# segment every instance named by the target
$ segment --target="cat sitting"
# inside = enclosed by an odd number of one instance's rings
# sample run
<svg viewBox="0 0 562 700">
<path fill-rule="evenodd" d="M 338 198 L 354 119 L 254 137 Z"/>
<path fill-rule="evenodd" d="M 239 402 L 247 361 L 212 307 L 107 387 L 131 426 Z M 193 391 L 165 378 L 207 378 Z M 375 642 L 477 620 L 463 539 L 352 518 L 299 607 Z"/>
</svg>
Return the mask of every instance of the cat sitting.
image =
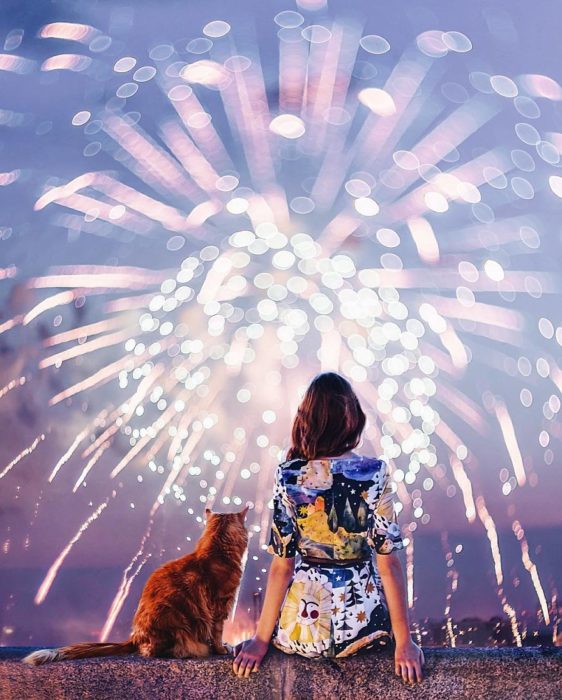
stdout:
<svg viewBox="0 0 562 700">
<path fill-rule="evenodd" d="M 225 654 L 229 652 L 222 640 L 224 622 L 229 615 L 242 575 L 242 559 L 248 545 L 248 535 L 245 525 L 247 506 L 239 513 L 212 513 L 210 508 L 205 508 L 206 526 L 194 551 L 182 557 L 164 564 L 151 574 L 143 590 L 134 618 L 130 640 L 118 643 L 81 643 L 60 648 L 34 651 L 22 660 L 27 664 L 38 665 L 54 661 L 129 654 L 136 652 L 145 657 L 169 657 L 173 658 L 204 657 L 212 653 Z"/>
</svg>

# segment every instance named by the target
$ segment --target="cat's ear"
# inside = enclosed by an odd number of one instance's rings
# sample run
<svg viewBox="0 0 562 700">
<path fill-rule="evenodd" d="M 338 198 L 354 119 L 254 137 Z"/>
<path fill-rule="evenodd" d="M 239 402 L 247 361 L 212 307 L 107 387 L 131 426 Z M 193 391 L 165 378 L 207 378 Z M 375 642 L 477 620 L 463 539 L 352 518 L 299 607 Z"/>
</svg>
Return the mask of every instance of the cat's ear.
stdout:
<svg viewBox="0 0 562 700">
<path fill-rule="evenodd" d="M 239 515 L 243 521 L 249 509 L 249 504 L 247 504 L 242 511 L 239 512 Z"/>
<path fill-rule="evenodd" d="M 212 514 L 212 509 L 207 506 L 205 509 L 205 516 L 206 520 L 208 520 Z"/>
</svg>

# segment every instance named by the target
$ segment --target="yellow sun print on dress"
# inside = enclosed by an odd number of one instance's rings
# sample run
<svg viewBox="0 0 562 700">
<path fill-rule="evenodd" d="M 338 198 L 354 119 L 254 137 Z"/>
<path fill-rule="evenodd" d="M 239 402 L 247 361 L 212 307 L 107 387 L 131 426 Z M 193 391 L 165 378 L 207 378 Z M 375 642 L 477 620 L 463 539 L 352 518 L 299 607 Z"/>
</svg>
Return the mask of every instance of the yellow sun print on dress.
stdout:
<svg viewBox="0 0 562 700">
<path fill-rule="evenodd" d="M 286 598 L 280 618 L 280 625 L 286 632 L 291 640 L 304 644 L 317 643 L 330 637 L 331 614 L 331 593 L 328 587 L 316 581 L 308 580 L 306 581 L 296 581 L 292 586 Z"/>
</svg>

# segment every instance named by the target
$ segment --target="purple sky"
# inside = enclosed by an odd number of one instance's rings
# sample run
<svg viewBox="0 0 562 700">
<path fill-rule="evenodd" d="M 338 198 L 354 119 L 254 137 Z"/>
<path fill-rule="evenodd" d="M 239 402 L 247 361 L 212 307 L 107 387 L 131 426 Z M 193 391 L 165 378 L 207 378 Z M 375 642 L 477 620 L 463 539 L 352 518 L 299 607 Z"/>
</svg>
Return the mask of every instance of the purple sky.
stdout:
<svg viewBox="0 0 562 700">
<path fill-rule="evenodd" d="M 463 464 L 474 498 L 483 497 L 497 533 L 507 599 L 520 617 L 538 610 L 539 598 L 524 561 L 526 546 L 550 605 L 560 589 L 562 566 L 558 545 L 562 529 L 559 453 L 562 433 L 557 416 L 560 383 L 560 201 L 547 184 L 551 176 L 560 177 L 560 164 L 552 154 L 552 134 L 560 131 L 561 101 L 542 98 L 518 102 L 482 91 L 482 101 L 498 112 L 457 148 L 458 161 L 463 164 L 496 147 L 520 165 L 509 174 L 532 183 L 535 196 L 527 199 L 484 185 L 481 196 L 494 216 L 486 223 L 458 203 L 434 223 L 441 254 L 440 267 L 428 269 L 428 281 L 401 296 L 412 313 L 431 297 L 454 298 L 456 290 L 439 286 L 439 277 L 465 259 L 481 271 L 486 259 L 499 260 L 504 267 L 544 281 L 544 294 L 479 291 L 476 299 L 501 317 L 504 310 L 516 311 L 523 323 L 519 329 L 499 325 L 479 334 L 462 319 L 454 327 L 471 358 L 465 371 L 451 374 L 440 366 L 434 407 L 470 451 Z M 148 52 L 155 46 L 169 43 L 184 62 L 208 57 L 184 50 L 209 21 L 220 19 L 230 22 L 237 53 L 260 57 L 271 114 L 277 114 L 278 41 L 274 14 L 299 8 L 292 2 L 214 2 L 53 2 L 5 2 L 0 22 L 0 52 L 32 61 L 18 73 L 0 67 L 0 174 L 18 172 L 15 181 L 0 188 L 0 274 L 0 325 L 27 312 L 48 294 L 28 287 L 29 281 L 63 266 L 92 265 L 169 270 L 207 244 L 188 237 L 179 254 L 169 244 L 171 233 L 151 224 L 146 234 L 114 228 L 76 228 L 70 208 L 52 204 L 37 212 L 33 205 L 48 187 L 65 184 L 85 172 L 109 172 L 118 180 L 172 207 L 185 208 L 185 202 L 162 194 L 127 169 L 105 134 L 71 125 L 72 117 L 83 109 L 102 119 L 105 107 L 125 78 L 112 70 L 117 58 L 134 55 L 140 66 L 153 64 Z M 163 455 L 164 475 L 150 470 L 142 455 L 114 480 L 108 476 L 130 448 L 129 437 L 119 433 L 77 493 L 71 491 L 87 460 L 80 455 L 91 435 L 49 484 L 48 476 L 75 439 L 104 407 L 113 410 L 125 397 L 116 379 L 50 408 L 51 397 L 121 357 L 123 342 L 55 368 L 39 369 L 39 362 L 51 353 L 47 339 L 58 333 L 109 318 L 107 303 L 126 294 L 112 291 L 88 297 L 84 307 L 62 306 L 0 334 L 0 475 L 0 538 L 0 644 L 56 643 L 99 634 L 125 568 L 137 551 L 148 524 L 148 515 L 170 466 Z M 446 99 L 458 90 L 477 95 L 475 73 L 509 77 L 520 85 L 522 76 L 539 74 L 561 82 L 558 42 L 559 10 L 554 3 L 498 2 L 482 5 L 422 1 L 403 6 L 367 1 L 329 2 L 329 9 L 316 13 L 301 9 L 305 24 L 357 21 L 362 36 L 374 34 L 386 37 L 391 51 L 378 56 L 359 49 L 357 60 L 376 66 L 377 72 L 367 80 L 354 76 L 348 88 L 353 97 L 363 87 L 383 87 L 396 64 L 406 56 L 417 56 L 416 37 L 429 30 L 462 32 L 472 40 L 473 50 L 434 60 L 421 89 L 424 106 L 395 149 L 412 149 L 458 105 Z M 143 556 L 150 553 L 117 620 L 112 636 L 124 636 L 141 586 L 157 564 L 191 549 L 200 532 L 203 500 L 216 466 L 204 455 L 207 449 L 220 457 L 234 449 L 236 428 L 246 430 L 235 472 L 258 462 L 261 469 L 230 484 L 231 493 L 256 504 L 254 525 L 262 526 L 261 514 L 269 498 L 276 457 L 255 443 L 255 437 L 266 434 L 270 444 L 286 450 L 298 391 L 319 369 L 316 345 L 307 339 L 300 347 L 298 367 L 282 366 L 265 349 L 237 376 L 214 374 L 220 391 L 213 407 L 221 420 L 191 454 L 195 470 L 183 486 L 185 499 L 167 498 L 158 512 Z M 443 614 L 450 570 L 460 575 L 452 606 L 452 616 L 502 614 L 488 532 L 482 517 L 466 518 L 462 489 L 451 467 L 447 448 L 437 440 L 442 475 L 429 486 L 399 484 L 399 495 L 405 506 L 398 519 L 405 530 L 414 521 L 414 586 L 417 616 Z M 125 101 L 124 110 L 138 112 L 142 128 L 163 148 L 160 125 L 177 114 L 154 83 L 143 83 L 137 94 Z M 240 185 L 260 189 L 244 161 L 238 135 L 214 92 L 201 87 L 200 97 L 240 174 Z M 279 146 L 280 181 L 290 197 L 303 195 L 319 161 L 300 155 L 292 164 Z M 494 409 L 498 398 L 508 407 L 528 481 L 505 494 L 501 487 L 514 475 L 513 453 L 508 452 Z M 41 27 L 54 22 L 84 23 L 113 39 L 108 47 L 36 36 Z M 50 566 L 96 507 L 107 501 L 107 507 L 74 545 L 43 604 L 35 607 L 33 599 Z M 359 268 L 381 268 L 381 254 L 387 253 L 371 233 L 349 237 L 343 250 Z M 239 605 L 242 613 L 265 577 L 261 570 L 270 562 L 255 531 Z M 84 72 L 39 70 L 46 58 L 68 52 L 92 57 L 92 66 Z M 292 219 L 314 239 L 347 197 L 343 187 L 331 212 Z M 405 235 L 399 250 L 404 271 L 424 268 L 411 238 Z M 547 154 L 518 138 L 515 124 L 530 124 L 551 147 Z M 466 398 L 483 419 L 478 431 L 450 396 L 451 391 Z M 370 430 L 358 452 L 382 454 L 375 432 Z M 181 318 L 197 330 L 202 312 L 194 301 Z M 511 232 L 523 222 L 536 229 L 538 245 Z M 275 424 L 255 428 L 272 405 L 278 415 Z M 415 497 L 421 497 L 428 523 L 413 514 Z M 235 399 L 239 388 L 252 393 L 252 402 L 244 406 Z M 217 225 L 220 236 L 210 241 L 223 250 L 229 233 Z M 368 381 L 378 385 L 385 375 L 371 365 Z M 2 393 L 2 387 L 23 376 L 26 384 Z M 481 245 L 474 244 L 467 227 L 477 224 Z M 406 472 L 409 463 L 403 454 L 392 466 Z M 532 101 L 541 108 L 535 117 L 525 116 Z M 459 166 L 452 158 L 439 164 L 443 171 Z M 164 377 L 176 366 L 168 356 Z M 30 454 L 17 457 L 43 435 Z M 454 552 L 453 567 L 447 567 L 447 552 Z M 216 508 L 237 509 L 237 505 L 221 503 Z M 350 144 L 360 130 L 352 128 Z"/>
</svg>

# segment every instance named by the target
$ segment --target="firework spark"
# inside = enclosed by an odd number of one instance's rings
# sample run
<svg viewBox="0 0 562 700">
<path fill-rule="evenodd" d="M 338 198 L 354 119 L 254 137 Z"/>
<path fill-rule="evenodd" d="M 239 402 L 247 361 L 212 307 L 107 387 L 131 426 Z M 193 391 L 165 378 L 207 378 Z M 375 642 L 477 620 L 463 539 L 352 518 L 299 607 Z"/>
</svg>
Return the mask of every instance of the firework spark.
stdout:
<svg viewBox="0 0 562 700">
<path fill-rule="evenodd" d="M 335 369 L 352 380 L 368 416 L 364 448 L 384 455 L 392 467 L 407 540 L 407 592 L 410 609 L 415 603 L 415 533 L 432 522 L 431 501 L 437 491 L 458 502 L 458 513 L 488 538 L 500 605 L 511 621 L 514 642 L 522 644 L 518 616 L 506 593 L 498 528 L 484 501 L 477 440 L 469 450 L 474 433 L 491 439 L 486 413 L 496 416 L 515 477 L 504 479 L 503 496 L 535 484 L 516 431 L 515 408 L 532 406 L 533 397 L 525 382 L 518 400 L 479 393 L 474 379 L 483 368 L 507 376 L 545 378 L 561 388 L 559 365 L 537 342 L 524 341 L 528 358 L 519 355 L 524 335 L 538 325 L 543 339 L 560 345 L 561 335 L 550 319 L 510 305 L 517 295 L 536 300 L 561 292 L 560 278 L 539 267 L 540 219 L 536 194 L 560 196 L 559 176 L 546 176 L 560 159 L 560 134 L 535 129 L 527 120 L 541 116 L 546 130 L 551 102 L 561 99 L 561 88 L 548 76 L 522 75 L 512 78 L 469 70 L 472 42 L 460 32 L 423 32 L 395 59 L 385 38 L 369 34 L 344 17 L 315 20 L 294 11 L 282 11 L 273 18 L 279 49 L 277 63 L 246 42 L 237 46 L 236 28 L 221 20 L 209 21 L 191 41 L 156 45 L 134 56 L 120 55 L 102 26 L 58 21 L 41 27 L 36 40 L 47 53 L 52 42 L 79 42 L 94 55 L 54 52 L 40 64 L 23 54 L 0 54 L 0 70 L 24 76 L 38 72 L 78 73 L 87 86 L 103 81 L 106 102 L 87 97 L 68 122 L 84 133 L 84 158 L 100 160 L 69 179 L 55 176 L 44 182 L 33 209 L 47 222 L 110 247 L 139 240 L 164 254 L 166 269 L 73 261 L 30 277 L 14 266 L 0 270 L 0 280 L 25 282 L 30 301 L 0 325 L 3 338 L 51 323 L 35 367 L 57 383 L 46 401 L 53 416 L 62 416 L 92 396 L 106 405 L 66 434 L 63 452 L 45 472 L 49 484 L 71 478 L 73 498 L 93 483 L 109 492 L 152 477 L 145 525 L 104 622 L 101 639 L 106 641 L 142 568 L 162 555 L 151 548 L 160 507 L 174 501 L 193 536 L 202 523 L 200 512 L 208 501 L 236 508 L 249 499 L 254 505 L 250 549 L 255 561 L 261 560 L 267 537 L 271 472 L 262 465 L 280 460 L 297 400 L 315 370 Z M 109 503 L 106 499 L 86 520 L 50 568 L 34 600 L 41 605 L 71 549 Z M 537 418 L 551 464 L 552 442 L 562 436 L 547 425 L 560 411 L 560 401 L 543 395 L 542 386 L 534 390 L 548 408 Z M 544 619 L 550 625 L 546 593 L 523 537 L 522 564 L 530 574 Z M 498 146 L 489 129 L 511 107 L 517 113 L 513 136 Z M 448 643 L 456 645 L 450 605 L 462 577 L 450 567 L 446 612 Z M 38 379 L 19 372 L 0 389 L 1 399 Z M 4 478 L 45 439 L 42 433 L 0 472 Z M 466 76 L 452 78 L 454 54 L 466 54 Z M 22 178 L 17 170 L 0 175 L 2 186 L 15 187 Z M 85 308 L 89 318 L 72 323 L 69 312 Z M 477 136 L 482 147 L 468 147 Z"/>
</svg>

